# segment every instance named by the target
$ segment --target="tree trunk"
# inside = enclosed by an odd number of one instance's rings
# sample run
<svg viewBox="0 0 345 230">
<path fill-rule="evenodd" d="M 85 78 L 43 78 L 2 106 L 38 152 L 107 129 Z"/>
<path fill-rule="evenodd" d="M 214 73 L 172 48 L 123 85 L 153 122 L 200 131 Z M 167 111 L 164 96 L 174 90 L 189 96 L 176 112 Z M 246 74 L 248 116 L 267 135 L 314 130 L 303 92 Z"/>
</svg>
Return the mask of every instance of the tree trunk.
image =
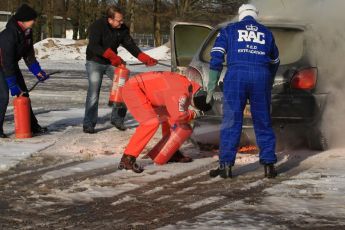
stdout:
<svg viewBox="0 0 345 230">
<path fill-rule="evenodd" d="M 47 37 L 53 37 L 53 29 L 54 17 L 53 4 L 53 0 L 48 0 L 47 3 Z"/>
<path fill-rule="evenodd" d="M 34 0 L 33 2 L 33 6 L 34 8 L 37 12 L 38 16 L 34 25 L 33 32 L 33 36 L 34 44 L 42 39 L 42 28 L 44 21 L 43 17 L 42 16 L 43 8 L 43 4 L 42 0 Z"/>
<path fill-rule="evenodd" d="M 135 26 L 134 28 L 135 22 L 135 12 L 136 0 L 129 0 L 128 4 L 129 18 L 129 24 L 130 22 L 129 26 L 130 32 L 131 34 L 135 32 Z"/>
<path fill-rule="evenodd" d="M 62 38 L 66 38 L 67 22 L 67 13 L 69 9 L 69 0 L 64 0 L 64 8 L 62 29 Z"/>
<path fill-rule="evenodd" d="M 154 34 L 154 43 L 155 47 L 161 46 L 161 38 L 160 27 L 160 23 L 159 10 L 160 0 L 154 0 L 153 12 Z"/>
<path fill-rule="evenodd" d="M 78 39 L 79 28 L 80 12 L 80 0 L 71 0 L 73 1 L 69 1 L 69 17 L 71 18 L 71 22 L 73 29 L 73 39 L 76 40 Z"/>
<path fill-rule="evenodd" d="M 87 22 L 86 13 L 86 0 L 82 0 L 80 1 L 79 22 L 79 39 L 85 39 L 86 37 L 86 20 Z"/>
<path fill-rule="evenodd" d="M 118 5 L 121 9 L 126 10 L 127 0 L 118 0 Z"/>
</svg>

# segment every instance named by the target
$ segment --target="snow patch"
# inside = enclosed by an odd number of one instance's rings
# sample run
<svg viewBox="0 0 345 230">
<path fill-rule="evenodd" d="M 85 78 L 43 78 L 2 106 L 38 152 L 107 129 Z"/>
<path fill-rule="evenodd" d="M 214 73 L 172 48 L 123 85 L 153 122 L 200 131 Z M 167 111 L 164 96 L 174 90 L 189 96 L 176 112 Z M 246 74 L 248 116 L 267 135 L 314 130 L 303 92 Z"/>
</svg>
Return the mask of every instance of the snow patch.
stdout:
<svg viewBox="0 0 345 230">
<path fill-rule="evenodd" d="M 10 142 L 5 143 L 1 143 L 0 154 L 0 171 L 5 171 L 19 163 L 22 160 L 30 156 L 34 153 L 38 152 L 54 144 L 54 142 L 34 143 L 29 143 L 27 142 L 31 140 L 22 140 L 24 141 L 19 140 L 15 140 Z"/>
<path fill-rule="evenodd" d="M 47 60 L 53 60 L 57 61 L 68 60 L 86 60 L 86 49 L 88 42 L 87 40 L 77 40 L 58 38 L 48 38 L 39 42 L 34 45 L 35 52 L 38 59 Z M 145 53 L 158 60 L 171 60 L 170 49 L 167 44 L 162 45 L 162 46 L 145 51 Z M 139 62 L 137 58 L 133 57 L 127 50 L 120 46 L 118 49 L 118 54 L 124 61 L 129 62 Z"/>
<path fill-rule="evenodd" d="M 214 203 L 226 198 L 227 197 L 222 196 L 219 196 L 215 197 L 210 197 L 199 201 L 182 207 L 193 209 L 196 209 L 201 207 L 205 205 L 210 205 L 208 204 Z"/>
</svg>

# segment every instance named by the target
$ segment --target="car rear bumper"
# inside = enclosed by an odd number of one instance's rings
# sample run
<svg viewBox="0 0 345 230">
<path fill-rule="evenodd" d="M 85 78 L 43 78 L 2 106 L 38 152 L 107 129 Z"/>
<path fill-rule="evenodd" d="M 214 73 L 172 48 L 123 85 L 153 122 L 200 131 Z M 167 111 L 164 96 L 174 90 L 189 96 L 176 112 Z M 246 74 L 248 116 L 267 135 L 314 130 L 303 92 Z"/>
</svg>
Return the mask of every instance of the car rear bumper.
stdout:
<svg viewBox="0 0 345 230">
<path fill-rule="evenodd" d="M 326 105 L 328 94 L 313 94 L 307 93 L 303 94 L 283 95 L 278 94 L 272 95 L 272 108 L 271 115 L 273 123 L 281 122 L 288 123 L 304 123 L 311 124 L 317 122 L 321 117 Z"/>
</svg>

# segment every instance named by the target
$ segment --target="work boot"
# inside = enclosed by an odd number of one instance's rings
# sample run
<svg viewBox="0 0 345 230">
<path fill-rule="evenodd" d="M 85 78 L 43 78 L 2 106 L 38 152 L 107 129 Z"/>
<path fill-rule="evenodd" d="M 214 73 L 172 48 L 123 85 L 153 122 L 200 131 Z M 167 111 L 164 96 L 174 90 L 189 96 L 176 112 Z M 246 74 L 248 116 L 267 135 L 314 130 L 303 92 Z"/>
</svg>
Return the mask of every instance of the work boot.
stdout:
<svg viewBox="0 0 345 230">
<path fill-rule="evenodd" d="M 218 165 L 220 166 L 216 169 L 212 170 L 211 169 L 209 173 L 210 177 L 214 178 L 215 177 L 219 176 L 225 179 L 228 178 L 232 178 L 232 174 L 231 167 L 230 165 Z"/>
<path fill-rule="evenodd" d="M 113 106 L 113 107 L 110 119 L 112 125 L 114 125 L 117 129 L 121 131 L 125 131 L 127 129 L 124 124 L 124 122 L 127 110 L 126 105 L 123 103 L 118 103 L 114 105 Z"/>
<path fill-rule="evenodd" d="M 85 133 L 92 134 L 96 133 L 95 128 L 93 127 L 87 126 L 83 126 L 83 132 Z"/>
<path fill-rule="evenodd" d="M 0 138 L 8 138 L 8 136 L 2 132 L 0 130 Z"/>
<path fill-rule="evenodd" d="M 121 170 L 125 169 L 127 170 L 131 170 L 136 173 L 142 173 L 144 171 L 136 162 L 136 158 L 133 156 L 128 155 L 124 154 L 123 155 L 119 164 L 118 169 Z"/>
<path fill-rule="evenodd" d="M 277 176 L 277 172 L 275 168 L 274 164 L 266 164 L 264 165 L 265 177 L 270 178 L 275 178 Z"/>
<path fill-rule="evenodd" d="M 39 125 L 36 126 L 32 128 L 32 132 L 34 135 L 38 135 L 47 133 L 48 132 L 48 128 L 44 127 L 42 127 Z"/>
<path fill-rule="evenodd" d="M 122 120 L 112 120 L 111 123 L 113 125 L 119 130 L 121 131 L 125 131 L 127 129 L 124 124 L 124 121 Z"/>
<path fill-rule="evenodd" d="M 173 162 L 184 163 L 188 163 L 193 161 L 194 160 L 190 157 L 183 155 L 183 153 L 179 150 L 178 149 L 170 159 L 168 162 Z"/>
</svg>

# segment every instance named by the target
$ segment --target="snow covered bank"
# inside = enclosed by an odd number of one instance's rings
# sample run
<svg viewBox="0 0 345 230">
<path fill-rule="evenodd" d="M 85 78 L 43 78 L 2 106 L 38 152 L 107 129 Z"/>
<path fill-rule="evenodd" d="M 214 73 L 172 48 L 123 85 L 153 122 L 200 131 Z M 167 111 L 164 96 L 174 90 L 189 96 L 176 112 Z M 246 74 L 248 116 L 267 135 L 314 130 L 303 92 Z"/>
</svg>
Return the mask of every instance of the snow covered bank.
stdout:
<svg viewBox="0 0 345 230">
<path fill-rule="evenodd" d="M 57 38 L 48 38 L 39 42 L 34 45 L 36 56 L 38 59 L 59 61 L 64 60 L 86 60 L 86 49 L 88 41 L 86 40 L 77 40 Z M 170 60 L 170 49 L 167 44 L 162 45 L 162 46 L 145 51 L 149 55 L 158 60 Z M 138 60 L 130 54 L 127 50 L 122 47 L 119 47 L 118 51 L 119 56 L 121 56 L 123 60 L 130 63 L 134 62 L 138 62 Z"/>
<path fill-rule="evenodd" d="M 77 40 L 57 38 L 48 38 L 39 42 L 34 45 L 36 56 L 44 70 L 54 70 L 58 69 L 66 71 L 74 70 L 75 71 L 85 71 L 86 49 L 88 41 L 86 40 Z M 120 46 L 118 50 L 119 54 L 122 58 L 125 61 L 129 64 L 128 67 L 132 73 L 151 71 L 169 71 L 171 68 L 158 65 L 148 68 L 144 65 L 134 66 L 129 66 L 131 64 L 140 63 L 137 59 L 130 54 L 127 50 Z M 144 51 L 146 53 L 156 59 L 165 64 L 170 65 L 171 56 L 169 43 L 164 45 Z M 22 60 L 20 63 L 20 68 L 24 70 L 27 68 Z"/>
</svg>

